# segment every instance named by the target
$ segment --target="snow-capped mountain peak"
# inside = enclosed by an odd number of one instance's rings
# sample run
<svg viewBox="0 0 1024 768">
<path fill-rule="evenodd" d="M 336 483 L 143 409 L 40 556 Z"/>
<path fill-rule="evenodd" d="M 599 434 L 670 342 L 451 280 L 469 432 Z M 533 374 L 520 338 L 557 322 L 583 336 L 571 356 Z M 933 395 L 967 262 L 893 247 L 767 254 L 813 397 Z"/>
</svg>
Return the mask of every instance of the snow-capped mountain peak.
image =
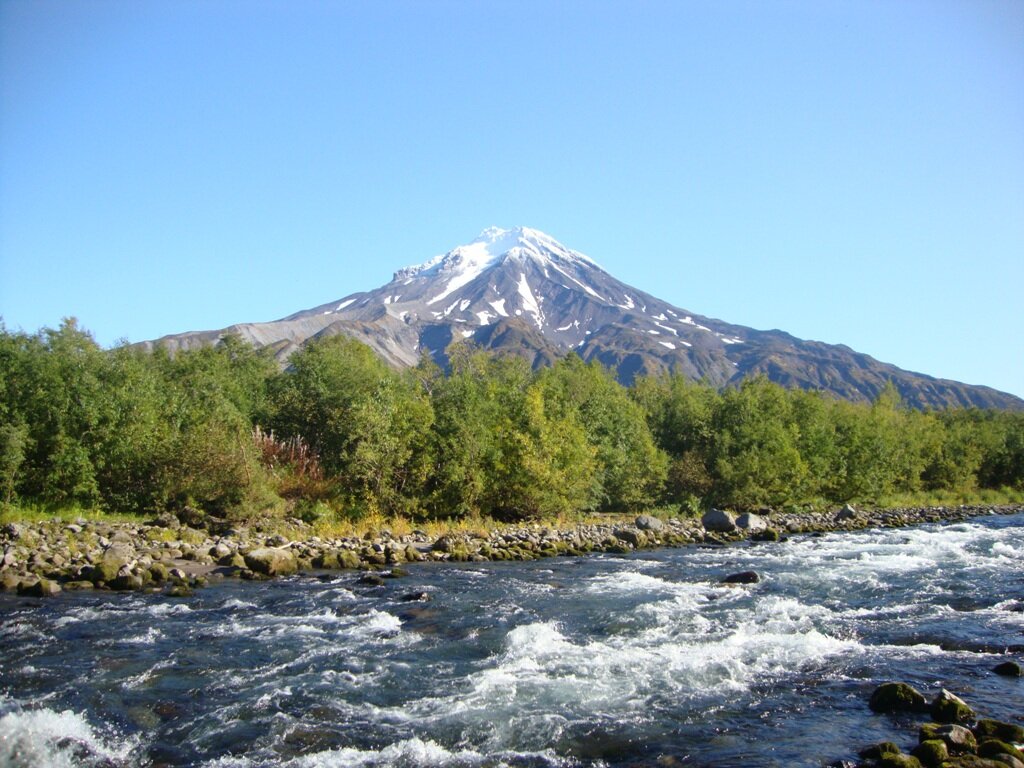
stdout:
<svg viewBox="0 0 1024 768">
<path fill-rule="evenodd" d="M 451 345 L 464 343 L 526 357 L 534 365 L 545 365 L 572 351 L 587 361 L 596 360 L 615 370 L 621 381 L 628 382 L 638 375 L 671 371 L 721 386 L 734 384 L 747 375 L 764 374 L 791 387 L 824 388 L 849 399 L 870 399 L 892 380 L 908 402 L 933 408 L 946 405 L 1024 408 L 1021 400 L 991 390 L 928 378 L 871 360 L 844 347 L 802 341 L 779 331 L 759 331 L 700 316 L 623 283 L 581 253 L 570 249 L 542 231 L 521 226 L 508 229 L 489 226 L 474 239 L 426 262 L 397 271 L 392 281 L 378 288 L 357 292 L 272 322 L 239 324 L 223 330 L 175 335 L 157 341 L 172 351 L 212 342 L 231 332 L 259 346 L 270 347 L 281 362 L 308 340 L 341 333 L 361 340 L 396 366 L 415 365 L 425 354 L 445 366 Z"/>
<path fill-rule="evenodd" d="M 579 263 L 598 268 L 596 263 L 583 254 L 565 247 L 554 238 L 538 230 L 522 226 L 506 229 L 492 226 L 485 229 L 471 242 L 434 257 L 426 262 L 401 269 L 395 273 L 394 281 L 406 280 L 417 276 L 445 274 L 454 277 L 461 275 L 467 277 L 456 288 L 467 283 L 506 256 L 531 258 L 542 263 L 549 263 L 554 260 Z"/>
</svg>

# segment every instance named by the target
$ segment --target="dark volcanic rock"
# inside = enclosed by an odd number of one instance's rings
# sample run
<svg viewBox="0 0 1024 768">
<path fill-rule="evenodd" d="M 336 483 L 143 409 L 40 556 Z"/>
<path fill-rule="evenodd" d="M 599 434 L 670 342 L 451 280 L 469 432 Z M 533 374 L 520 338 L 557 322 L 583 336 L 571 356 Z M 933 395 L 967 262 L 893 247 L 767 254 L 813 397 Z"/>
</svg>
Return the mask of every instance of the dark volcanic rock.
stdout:
<svg viewBox="0 0 1024 768">
<path fill-rule="evenodd" d="M 723 583 L 732 584 L 752 584 L 760 582 L 760 577 L 755 571 L 745 571 L 729 575 L 723 579 Z"/>
<path fill-rule="evenodd" d="M 1022 669 L 1021 665 L 1014 661 L 1007 661 L 997 665 L 993 670 L 996 674 L 1011 677 L 1020 677 L 1024 672 Z"/>
</svg>

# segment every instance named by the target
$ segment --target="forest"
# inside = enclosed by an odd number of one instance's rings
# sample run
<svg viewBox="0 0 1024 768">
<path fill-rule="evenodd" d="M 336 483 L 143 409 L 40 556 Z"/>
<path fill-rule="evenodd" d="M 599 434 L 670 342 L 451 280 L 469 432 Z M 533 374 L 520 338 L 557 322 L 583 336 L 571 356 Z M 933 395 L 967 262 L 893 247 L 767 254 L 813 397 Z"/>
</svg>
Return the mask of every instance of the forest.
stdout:
<svg viewBox="0 0 1024 768">
<path fill-rule="evenodd" d="M 898 498 L 977 498 L 989 491 L 1017 499 L 1024 490 L 1024 413 L 974 410 L 918 411 L 904 406 L 892 387 L 871 403 L 851 403 L 814 391 L 788 390 L 761 377 L 723 391 L 673 375 L 641 379 L 626 389 L 604 368 L 571 355 L 535 372 L 521 358 L 493 356 L 463 345 L 452 348 L 447 373 L 425 358 L 416 368 L 396 372 L 358 341 L 335 335 L 297 350 L 284 372 L 271 355 L 230 336 L 218 344 L 175 354 L 126 345 L 103 349 L 72 319 L 58 327 L 31 334 L 0 329 L 0 503 L 6 510 L 78 508 L 145 515 L 190 506 L 232 519 L 286 514 L 306 519 L 357 519 L 372 513 L 419 519 L 451 519 L 480 516 L 509 521 L 597 511 L 628 511 L 661 507 L 692 515 L 712 504 L 740 510 L 814 508 L 846 502 L 881 505 Z"/>
</svg>

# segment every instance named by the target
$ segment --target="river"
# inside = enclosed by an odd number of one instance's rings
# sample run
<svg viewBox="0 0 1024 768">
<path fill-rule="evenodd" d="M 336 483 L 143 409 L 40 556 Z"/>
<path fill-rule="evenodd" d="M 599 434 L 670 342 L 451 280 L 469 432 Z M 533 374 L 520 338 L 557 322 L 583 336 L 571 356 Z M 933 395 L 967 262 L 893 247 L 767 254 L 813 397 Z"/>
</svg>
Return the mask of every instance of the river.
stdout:
<svg viewBox="0 0 1024 768">
<path fill-rule="evenodd" d="M 933 696 L 941 685 L 961 695 L 984 716 L 1013 721 L 1024 714 L 1024 680 L 993 675 L 993 665 L 1024 652 L 1024 514 L 976 518 L 966 523 L 795 537 L 786 542 L 655 550 L 521 563 L 419 564 L 382 587 L 362 586 L 353 572 L 306 575 L 266 583 L 224 581 L 183 600 L 143 594 L 67 593 L 45 600 L 0 594 L 0 766 L 50 767 L 193 766 L 205 768 L 435 766 L 819 766 L 880 739 L 915 744 L 913 720 L 872 714 L 865 704 L 876 684 L 900 679 Z M 728 573 L 756 570 L 763 580 L 742 587 L 718 583 Z M 408 599 L 427 592 L 430 601 Z"/>
</svg>

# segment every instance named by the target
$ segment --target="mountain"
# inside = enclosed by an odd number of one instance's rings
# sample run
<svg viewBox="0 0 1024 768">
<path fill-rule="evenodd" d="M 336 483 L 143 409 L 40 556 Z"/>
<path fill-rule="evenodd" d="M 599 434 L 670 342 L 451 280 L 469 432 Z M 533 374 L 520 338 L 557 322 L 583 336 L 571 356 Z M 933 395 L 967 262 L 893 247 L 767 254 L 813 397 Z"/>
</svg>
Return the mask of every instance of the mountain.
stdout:
<svg viewBox="0 0 1024 768">
<path fill-rule="evenodd" d="M 513 229 L 488 228 L 475 240 L 419 265 L 400 269 L 389 283 L 374 290 L 353 294 L 272 322 L 238 324 L 222 330 L 171 335 L 146 345 L 163 345 L 172 351 L 212 343 L 227 334 L 236 334 L 256 345 L 270 347 L 281 361 L 310 339 L 337 334 L 352 336 L 368 345 L 397 367 L 412 366 L 426 353 L 444 366 L 450 344 L 467 340 L 483 348 L 509 352 L 526 357 L 535 366 L 545 365 L 573 350 L 585 360 L 596 359 L 616 371 L 621 382 L 628 383 L 637 375 L 673 371 L 723 387 L 760 372 L 787 386 L 826 390 L 849 400 L 872 400 L 890 380 L 908 403 L 918 407 L 972 406 L 1024 410 L 1024 399 L 986 387 L 974 386 L 905 371 L 843 346 L 802 340 L 778 330 L 760 331 L 695 314 L 620 282 L 588 257 L 566 247 L 543 232 L 519 226 Z"/>
</svg>

